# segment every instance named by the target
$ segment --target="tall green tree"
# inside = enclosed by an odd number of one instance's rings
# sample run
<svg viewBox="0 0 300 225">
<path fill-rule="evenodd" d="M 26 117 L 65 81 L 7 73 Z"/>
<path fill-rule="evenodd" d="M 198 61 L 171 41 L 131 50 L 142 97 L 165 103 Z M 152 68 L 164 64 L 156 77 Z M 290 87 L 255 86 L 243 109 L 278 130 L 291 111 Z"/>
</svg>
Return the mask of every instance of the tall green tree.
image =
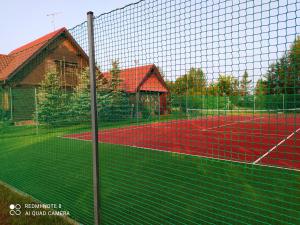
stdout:
<svg viewBox="0 0 300 225">
<path fill-rule="evenodd" d="M 191 68 L 185 75 L 178 78 L 176 80 L 174 83 L 171 83 L 172 87 L 171 90 L 173 90 L 175 94 L 180 95 L 182 95 L 188 93 L 188 95 L 201 95 L 205 94 L 207 82 L 206 77 L 202 69 L 200 68 Z"/>
<path fill-rule="evenodd" d="M 67 96 L 65 92 L 61 90 L 60 82 L 60 78 L 59 74 L 55 71 L 50 71 L 45 74 L 45 79 L 41 82 L 40 87 L 38 90 L 38 121 L 44 123 L 52 125 L 57 125 L 61 124 L 67 120 L 66 112 L 69 110 L 67 102 Z"/>
<path fill-rule="evenodd" d="M 231 75 L 220 75 L 218 78 L 217 84 L 218 90 L 218 95 L 221 96 L 236 96 L 238 93 L 238 80 L 234 77 Z"/>
<path fill-rule="evenodd" d="M 90 119 L 91 102 L 90 89 L 90 84 L 88 72 L 88 68 L 87 68 L 80 71 L 82 72 L 78 74 L 78 82 L 76 87 L 72 95 L 71 102 L 72 107 L 71 111 L 73 120 L 75 122 L 89 121 Z"/>
<path fill-rule="evenodd" d="M 300 37 L 298 36 L 292 44 L 289 50 L 279 59 L 274 63 L 270 65 L 266 75 L 265 76 L 264 80 L 266 83 L 267 94 L 295 94 L 300 93 Z"/>
<path fill-rule="evenodd" d="M 125 91 L 121 89 L 121 85 L 122 81 L 120 78 L 120 73 L 121 71 L 119 67 L 119 62 L 117 61 L 113 61 L 112 63 L 112 67 L 110 71 L 110 75 L 111 77 L 109 82 L 108 91 L 103 93 L 98 97 L 99 103 L 100 114 L 100 118 L 111 121 L 118 121 L 120 120 L 129 118 L 130 116 L 131 107 L 129 102 L 129 98 L 128 94 L 124 92 Z"/>
<path fill-rule="evenodd" d="M 255 95 L 266 95 L 267 91 L 267 86 L 266 82 L 262 79 L 259 79 L 256 84 L 255 91 Z"/>
<path fill-rule="evenodd" d="M 250 85 L 252 81 L 252 80 L 249 79 L 249 76 L 247 70 L 245 70 L 239 85 L 240 85 L 239 89 L 240 93 L 240 95 L 244 96 L 249 95 L 250 89 Z"/>
<path fill-rule="evenodd" d="M 213 82 L 209 84 L 207 90 L 207 94 L 211 96 L 217 96 L 218 94 L 218 82 Z"/>
<path fill-rule="evenodd" d="M 121 83 L 120 74 L 121 71 L 119 67 L 119 62 L 117 61 L 113 61 L 112 63 L 112 67 L 110 71 L 111 78 L 110 83 L 110 87 L 112 91 L 112 92 L 116 93 L 120 91 L 120 87 Z"/>
</svg>

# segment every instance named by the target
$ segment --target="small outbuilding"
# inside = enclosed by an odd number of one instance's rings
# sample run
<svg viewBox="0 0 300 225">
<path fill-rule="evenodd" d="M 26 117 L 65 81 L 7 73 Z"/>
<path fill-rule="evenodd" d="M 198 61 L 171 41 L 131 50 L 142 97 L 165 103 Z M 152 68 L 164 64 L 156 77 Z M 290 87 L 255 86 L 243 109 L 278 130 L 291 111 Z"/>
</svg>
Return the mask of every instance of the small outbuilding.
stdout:
<svg viewBox="0 0 300 225">
<path fill-rule="evenodd" d="M 167 112 L 167 95 L 169 91 L 165 82 L 159 70 L 155 64 L 147 65 L 129 68 L 121 70 L 119 75 L 120 83 L 120 89 L 130 94 L 130 100 L 131 104 L 135 105 L 138 103 L 142 107 L 146 107 L 154 113 L 154 111 L 164 114 Z M 102 74 L 107 80 L 111 80 L 111 75 L 109 71 Z"/>
</svg>

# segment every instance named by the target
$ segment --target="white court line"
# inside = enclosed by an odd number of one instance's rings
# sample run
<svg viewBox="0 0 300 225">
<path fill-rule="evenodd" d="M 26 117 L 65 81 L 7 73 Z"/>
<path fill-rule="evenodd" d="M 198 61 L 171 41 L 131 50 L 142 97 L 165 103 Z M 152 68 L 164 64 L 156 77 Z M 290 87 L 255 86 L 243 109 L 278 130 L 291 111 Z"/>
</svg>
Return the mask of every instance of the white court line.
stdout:
<svg viewBox="0 0 300 225">
<path fill-rule="evenodd" d="M 216 133 L 220 133 L 235 134 L 245 135 L 247 137 L 251 136 L 251 137 L 255 136 L 254 137 L 256 136 L 261 137 L 270 136 L 281 137 L 285 137 L 285 135 L 273 133 L 247 133 L 247 131 L 249 131 L 250 130 L 246 130 L 246 132 L 238 132 L 226 131 L 227 132 L 215 130 L 214 132 Z"/>
<path fill-rule="evenodd" d="M 152 123 L 147 123 L 135 124 L 127 126 L 110 128 L 104 129 L 98 131 L 104 134 L 111 133 L 128 131 L 132 130 L 136 130 L 145 128 L 149 127 L 150 128 L 176 128 L 170 125 L 180 124 L 183 123 L 183 124 L 188 123 L 192 120 L 179 119 L 181 120 L 160 121 L 159 123 L 159 121 Z M 92 133 L 90 132 L 83 132 L 85 133 L 81 133 L 79 137 L 86 137 L 90 135 Z M 183 128 L 178 128 L 175 130 L 179 130 Z M 65 136 L 68 136 L 69 134 L 67 135 Z M 71 135 L 73 135 L 74 134 L 70 134 Z"/>
<path fill-rule="evenodd" d="M 149 150 L 175 154 L 184 155 L 200 158 L 212 159 L 215 160 L 224 161 L 242 164 L 250 165 L 255 166 L 272 168 L 281 169 L 285 170 L 292 171 L 300 172 L 300 169 L 289 168 L 285 167 L 271 165 L 263 164 L 254 164 L 250 162 L 241 161 L 235 160 L 218 158 L 211 156 L 204 156 L 191 154 L 179 152 L 175 152 L 171 151 L 157 149 L 144 147 L 133 145 L 116 144 L 107 142 L 103 142 L 99 141 L 99 143 L 110 144 L 121 146 L 123 146 L 137 148 Z M 69 139 L 79 141 L 91 142 L 93 140 L 88 140 L 76 138 L 72 138 L 61 136 L 56 136 L 59 138 L 65 139 Z"/>
<path fill-rule="evenodd" d="M 135 124 L 127 126 L 110 128 L 101 130 L 98 131 L 104 134 L 118 132 L 122 132 L 130 130 L 136 130 L 145 128 L 149 127 L 150 128 L 157 128 L 155 127 L 162 128 L 163 125 L 163 128 L 174 128 L 171 126 L 167 126 L 170 125 L 179 124 L 184 123 L 182 124 L 190 123 L 192 126 L 199 127 L 191 123 L 192 122 L 193 120 L 180 119 L 180 120 L 159 121 L 157 121 L 153 123 L 147 123 Z M 220 127 L 231 125 L 236 123 L 241 122 L 251 121 L 259 119 L 259 118 L 254 119 L 242 121 L 239 121 L 232 123 L 219 126 L 210 128 L 208 128 L 208 130 Z M 89 136 L 91 132 L 86 132 L 84 133 L 77 137 L 85 137 Z M 210 118 L 209 120 L 215 120 L 215 118 Z M 179 130 L 183 128 L 178 128 L 175 130 Z M 195 119 L 195 121 L 199 120 L 200 119 Z M 209 119 L 207 119 L 203 120 L 205 121 Z M 260 117 L 260 118 L 264 118 L 265 117 Z M 202 130 L 205 131 L 205 130 L 206 129 Z"/>
<path fill-rule="evenodd" d="M 300 128 L 294 132 L 290 134 L 287 138 L 283 139 L 283 140 L 254 162 L 243 162 L 241 161 L 224 159 L 212 157 L 196 155 L 191 154 L 174 152 L 170 151 L 148 148 L 133 145 L 115 144 L 116 145 L 125 146 L 151 150 L 164 152 L 168 152 L 186 155 L 199 157 L 219 160 L 233 162 L 245 164 L 262 166 L 276 168 L 289 170 L 296 171 L 300 172 L 300 169 L 289 168 L 278 166 L 261 164 L 257 164 L 257 162 L 267 155 L 281 144 L 287 140 L 300 130 Z M 150 124 L 138 125 L 133 125 L 137 127 L 134 128 L 129 126 L 129 127 L 112 128 L 112 129 L 105 131 L 102 132 L 105 133 L 109 133 L 119 131 L 124 131 L 128 130 L 139 129 L 147 127 L 151 127 L 153 128 L 157 127 L 161 129 L 161 125 L 164 124 L 170 124 L 174 123 L 174 124 L 184 122 L 184 123 L 188 120 L 171 120 L 171 121 L 151 123 Z M 214 130 L 212 129 L 233 125 L 233 124 L 244 123 L 256 120 L 262 119 L 265 117 L 260 117 L 258 118 L 254 118 L 254 119 L 238 121 L 231 123 L 226 124 L 219 126 L 211 127 L 206 129 L 202 129 L 201 131 Z M 86 141 L 90 141 L 92 140 L 88 140 L 80 139 L 80 137 L 84 137 L 90 135 L 90 132 L 89 134 L 83 135 L 76 137 L 63 137 L 59 136 L 59 138 L 71 139 L 75 140 Z M 104 142 L 98 142 L 103 143 L 113 144 L 114 143 Z M 196 126 L 193 123 L 192 126 Z M 152 126 L 155 124 L 157 126 Z"/>
<path fill-rule="evenodd" d="M 283 143 L 289 139 L 300 130 L 300 128 L 297 129 L 297 130 L 293 132 L 287 137 L 281 140 L 278 144 L 274 146 L 270 149 L 264 154 L 254 161 L 253 164 L 256 164 L 269 154 L 275 149 L 277 148 Z"/>
<path fill-rule="evenodd" d="M 244 120 L 238 121 L 231 123 L 226 124 L 212 127 L 204 129 L 200 130 L 202 131 L 205 131 L 212 130 L 216 128 L 219 128 L 232 125 L 240 123 L 243 123 L 252 121 L 264 118 L 265 117 L 261 117 L 257 118 L 248 120 Z"/>
</svg>

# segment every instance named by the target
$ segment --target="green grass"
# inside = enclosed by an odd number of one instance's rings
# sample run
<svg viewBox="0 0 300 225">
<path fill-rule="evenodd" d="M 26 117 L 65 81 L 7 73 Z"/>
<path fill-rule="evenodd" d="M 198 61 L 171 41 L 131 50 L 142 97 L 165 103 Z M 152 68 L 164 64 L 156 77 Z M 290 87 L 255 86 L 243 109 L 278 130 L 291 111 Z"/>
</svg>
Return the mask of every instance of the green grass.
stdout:
<svg viewBox="0 0 300 225">
<path fill-rule="evenodd" d="M 214 160 L 176 154 L 108 144 L 100 144 L 101 160 L 101 195 L 102 219 L 105 224 L 230 224 L 300 224 L 300 172 Z M 41 128 L 36 136 L 34 127 L 21 127 L 1 126 L 0 131 L 0 179 L 43 202 L 61 204 L 64 208 L 69 210 L 72 218 L 84 224 L 92 224 L 93 210 L 92 185 L 91 142 L 66 139 L 58 137 L 65 134 L 82 132 L 88 130 L 88 126 L 73 126 L 61 128 Z M 101 124 L 105 127 L 114 127 L 116 124 Z"/>
</svg>

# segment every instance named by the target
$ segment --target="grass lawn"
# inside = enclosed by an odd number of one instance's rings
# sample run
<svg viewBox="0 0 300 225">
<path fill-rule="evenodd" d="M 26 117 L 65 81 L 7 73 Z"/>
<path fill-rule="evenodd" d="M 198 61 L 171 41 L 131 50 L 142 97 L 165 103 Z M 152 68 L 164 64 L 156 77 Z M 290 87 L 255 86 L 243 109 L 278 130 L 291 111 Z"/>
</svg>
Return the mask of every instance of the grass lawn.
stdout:
<svg viewBox="0 0 300 225">
<path fill-rule="evenodd" d="M 30 203 L 37 203 L 32 198 L 25 196 L 21 195 L 21 194 L 16 192 L 5 185 L 4 186 L 1 182 L 0 185 L 0 219 L 1 225 L 40 225 L 44 224 L 51 225 L 71 225 L 75 223 L 69 222 L 65 219 L 66 218 L 55 216 L 24 216 L 26 215 L 22 214 L 19 216 L 11 216 L 9 213 L 9 208 L 10 204 L 15 203 L 22 205 Z M 32 210 L 28 210 L 31 211 L 32 213 Z"/>
<path fill-rule="evenodd" d="M 300 224 L 300 173 L 286 170 L 241 164 L 176 154 L 108 144 L 100 144 L 101 184 L 101 195 L 102 219 L 105 224 L 271 224 Z M 76 126 L 48 129 L 42 127 L 36 136 L 34 127 L 20 127 L 2 126 L 0 130 L 0 180 L 9 184 L 43 202 L 61 204 L 63 208 L 69 210 L 72 218 L 84 224 L 92 224 L 93 201 L 92 196 L 92 184 L 91 143 L 87 141 L 64 139 L 58 136 L 86 131 L 88 127 Z M 116 125 L 110 124 L 106 127 L 113 127 Z"/>
</svg>

